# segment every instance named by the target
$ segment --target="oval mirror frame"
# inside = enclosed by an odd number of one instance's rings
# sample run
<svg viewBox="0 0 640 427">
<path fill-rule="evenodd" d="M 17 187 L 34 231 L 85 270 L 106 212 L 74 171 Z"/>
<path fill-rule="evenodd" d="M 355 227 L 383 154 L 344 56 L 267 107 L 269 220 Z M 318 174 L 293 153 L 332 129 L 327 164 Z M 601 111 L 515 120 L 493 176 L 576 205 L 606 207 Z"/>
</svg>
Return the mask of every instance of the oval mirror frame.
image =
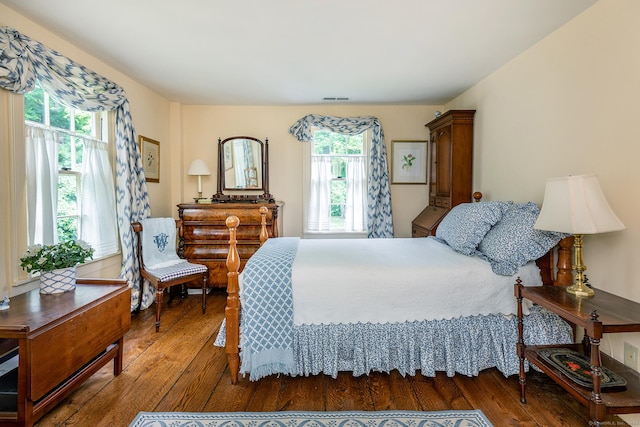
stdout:
<svg viewBox="0 0 640 427">
<path fill-rule="evenodd" d="M 270 203 L 275 201 L 273 197 L 269 192 L 268 149 L 268 137 L 263 141 L 253 137 L 245 136 L 235 136 L 224 139 L 218 138 L 218 159 L 217 192 L 212 198 L 212 202 L 245 201 L 252 202 L 265 201 Z M 262 194 L 256 194 L 255 191 L 262 191 Z M 253 193 L 246 194 L 247 190 Z"/>
</svg>

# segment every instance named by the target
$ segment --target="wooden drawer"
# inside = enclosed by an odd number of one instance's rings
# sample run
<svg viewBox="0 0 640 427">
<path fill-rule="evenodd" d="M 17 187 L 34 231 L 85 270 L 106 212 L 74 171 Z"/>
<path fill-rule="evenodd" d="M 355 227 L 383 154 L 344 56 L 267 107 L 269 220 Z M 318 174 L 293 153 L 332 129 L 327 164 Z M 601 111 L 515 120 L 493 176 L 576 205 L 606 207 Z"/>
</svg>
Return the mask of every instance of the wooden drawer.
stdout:
<svg viewBox="0 0 640 427">
<path fill-rule="evenodd" d="M 430 230 L 416 225 L 414 224 L 412 227 L 412 237 L 417 238 L 430 236 Z"/>
<path fill-rule="evenodd" d="M 182 227 L 179 248 L 179 255 L 192 262 L 203 264 L 209 268 L 209 285 L 213 287 L 226 287 L 227 279 L 226 259 L 228 254 L 229 244 L 229 233 L 225 220 L 231 215 L 237 216 L 240 221 L 236 234 L 238 251 L 241 261 L 241 270 L 247 260 L 260 248 L 260 234 L 262 219 L 259 209 L 263 206 L 267 207 L 266 224 L 269 238 L 278 237 L 277 221 L 279 205 L 275 204 L 245 203 L 219 203 L 210 205 L 187 204 L 178 205 L 179 215 L 182 221 Z"/>
<path fill-rule="evenodd" d="M 211 223 L 217 225 L 224 225 L 227 218 L 232 215 L 236 216 L 242 220 L 241 224 L 247 224 L 251 223 L 261 225 L 261 216 L 259 209 L 260 205 L 255 204 L 253 208 L 239 207 L 228 207 L 224 205 L 214 205 L 222 207 L 215 209 L 183 209 L 182 218 L 184 222 L 193 221 L 197 221 L 203 224 Z M 269 224 L 273 219 L 272 211 L 269 209 L 266 219 Z"/>
<path fill-rule="evenodd" d="M 207 266 L 209 270 L 209 287 L 222 288 L 226 287 L 227 281 L 227 276 L 228 270 L 226 266 L 226 259 L 222 259 L 220 260 L 216 260 L 196 261 L 199 263 Z M 241 260 L 240 271 L 242 271 L 247 261 L 246 259 Z"/>
<path fill-rule="evenodd" d="M 200 260 L 215 259 L 225 259 L 226 261 L 229 246 L 228 243 L 216 245 L 214 244 L 202 244 L 198 242 L 185 243 L 184 250 L 184 257 L 195 262 Z M 255 253 L 260 246 L 258 242 L 253 241 L 251 242 L 238 242 L 237 245 L 239 255 L 242 259 L 246 259 Z"/>
<path fill-rule="evenodd" d="M 193 222 L 183 222 L 183 236 L 186 241 L 211 240 L 225 241 L 228 245 L 229 236 L 229 232 L 226 224 L 222 223 L 218 225 Z M 257 240 L 255 236 L 259 236 L 261 224 L 248 224 L 240 223 L 243 225 L 237 229 L 237 240 Z M 273 233 L 268 222 L 267 227 L 270 238 Z"/>
<path fill-rule="evenodd" d="M 437 226 L 448 211 L 446 208 L 441 207 L 427 206 L 412 222 L 412 237 L 424 237 L 430 235 L 435 235 L 435 231 Z"/>
<path fill-rule="evenodd" d="M 435 200 L 435 206 L 438 207 L 449 208 L 451 203 L 450 202 L 450 198 L 446 197 L 436 197 Z"/>
</svg>

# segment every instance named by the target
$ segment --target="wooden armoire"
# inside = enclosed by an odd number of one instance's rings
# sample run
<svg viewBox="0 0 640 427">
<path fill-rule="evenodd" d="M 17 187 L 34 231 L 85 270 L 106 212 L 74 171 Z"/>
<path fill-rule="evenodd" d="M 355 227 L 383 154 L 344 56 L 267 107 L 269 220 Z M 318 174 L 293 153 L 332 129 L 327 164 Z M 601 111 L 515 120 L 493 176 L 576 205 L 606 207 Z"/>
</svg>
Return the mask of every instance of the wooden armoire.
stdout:
<svg viewBox="0 0 640 427">
<path fill-rule="evenodd" d="M 435 234 L 436 228 L 442 219 L 453 206 L 472 201 L 473 128 L 473 118 L 476 110 L 450 110 L 425 125 L 430 131 L 430 148 L 429 204 L 412 222 L 412 237 L 423 237 Z"/>
</svg>

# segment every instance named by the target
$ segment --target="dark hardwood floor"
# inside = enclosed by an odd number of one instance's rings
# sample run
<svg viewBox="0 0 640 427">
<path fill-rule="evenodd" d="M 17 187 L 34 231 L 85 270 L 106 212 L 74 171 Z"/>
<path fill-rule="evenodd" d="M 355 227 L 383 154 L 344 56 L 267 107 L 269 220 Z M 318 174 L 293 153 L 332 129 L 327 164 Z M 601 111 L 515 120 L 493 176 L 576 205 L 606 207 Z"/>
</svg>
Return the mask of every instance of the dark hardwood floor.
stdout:
<svg viewBox="0 0 640 427">
<path fill-rule="evenodd" d="M 153 307 L 133 316 L 131 330 L 125 337 L 124 371 L 116 378 L 111 364 L 101 370 L 37 423 L 37 427 L 68 426 L 92 426 L 127 427 L 139 411 L 169 411 L 210 412 L 307 410 L 311 411 L 380 410 L 411 410 L 432 411 L 452 409 L 481 409 L 494 426 L 589 426 L 588 411 L 542 373 L 532 373 L 528 375 L 527 404 L 519 403 L 519 388 L 517 376 L 506 378 L 496 369 L 485 370 L 477 377 L 456 376 L 449 379 L 444 373 L 432 378 L 419 376 L 403 377 L 396 373 L 354 377 L 344 372 L 335 379 L 323 375 L 305 378 L 269 377 L 254 383 L 242 378 L 238 385 L 231 385 L 224 350 L 213 345 L 223 314 L 225 295 L 218 291 L 208 297 L 206 315 L 201 314 L 200 297 L 196 295 L 174 300 L 170 306 L 164 305 L 160 332 L 156 334 L 154 325 L 155 311 Z M 611 416 L 606 425 L 627 426 L 620 418 Z"/>
</svg>

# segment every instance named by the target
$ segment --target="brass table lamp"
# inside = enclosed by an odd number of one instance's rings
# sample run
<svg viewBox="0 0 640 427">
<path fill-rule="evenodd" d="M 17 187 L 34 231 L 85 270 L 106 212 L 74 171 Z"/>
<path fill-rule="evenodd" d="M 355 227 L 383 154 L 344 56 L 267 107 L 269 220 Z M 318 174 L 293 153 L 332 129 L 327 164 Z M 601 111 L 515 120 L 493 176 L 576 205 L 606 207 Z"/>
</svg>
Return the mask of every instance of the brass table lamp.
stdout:
<svg viewBox="0 0 640 427">
<path fill-rule="evenodd" d="M 602 191 L 597 178 L 595 174 L 579 175 L 547 179 L 543 204 L 538 218 L 534 226 L 535 229 L 565 233 L 574 235 L 575 263 L 572 268 L 576 271 L 575 284 L 567 288 L 567 291 L 581 297 L 587 297 L 595 295 L 593 289 L 585 285 L 584 272 L 587 268 L 584 264 L 582 252 L 583 242 L 583 235 L 623 230 L 625 227 L 610 207 Z"/>
</svg>

